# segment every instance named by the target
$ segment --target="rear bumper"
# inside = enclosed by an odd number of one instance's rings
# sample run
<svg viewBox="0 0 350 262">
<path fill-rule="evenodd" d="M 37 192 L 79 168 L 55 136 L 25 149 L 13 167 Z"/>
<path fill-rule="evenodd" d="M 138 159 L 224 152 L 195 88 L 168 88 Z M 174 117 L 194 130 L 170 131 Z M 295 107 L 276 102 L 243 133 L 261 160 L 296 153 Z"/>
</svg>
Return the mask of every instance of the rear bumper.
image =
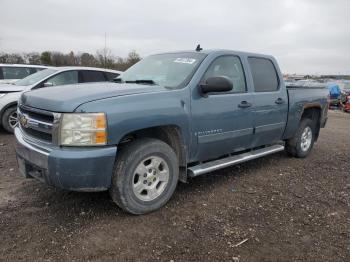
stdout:
<svg viewBox="0 0 350 262">
<path fill-rule="evenodd" d="M 91 147 L 87 148 L 67 147 L 63 148 L 50 146 L 44 146 L 28 141 L 19 128 L 15 128 L 16 144 L 16 151 L 18 164 L 20 173 L 26 177 L 33 177 L 47 184 L 64 189 L 76 191 L 101 191 L 106 190 L 110 187 L 114 164 L 117 151 L 117 147 L 113 146 L 109 147 Z"/>
</svg>

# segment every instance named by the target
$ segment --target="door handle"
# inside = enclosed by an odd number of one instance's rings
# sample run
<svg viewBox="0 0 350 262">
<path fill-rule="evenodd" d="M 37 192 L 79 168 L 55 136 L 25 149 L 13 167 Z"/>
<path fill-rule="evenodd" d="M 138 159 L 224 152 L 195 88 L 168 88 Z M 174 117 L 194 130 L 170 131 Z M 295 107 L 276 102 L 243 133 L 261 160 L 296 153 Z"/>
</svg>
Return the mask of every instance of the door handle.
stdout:
<svg viewBox="0 0 350 262">
<path fill-rule="evenodd" d="M 283 104 L 284 102 L 285 101 L 281 98 L 277 98 L 279 99 L 275 100 L 275 103 L 278 104 Z"/>
<path fill-rule="evenodd" d="M 241 101 L 241 103 L 237 106 L 240 108 L 247 108 L 252 106 L 252 104 L 247 102 L 248 101 Z"/>
</svg>

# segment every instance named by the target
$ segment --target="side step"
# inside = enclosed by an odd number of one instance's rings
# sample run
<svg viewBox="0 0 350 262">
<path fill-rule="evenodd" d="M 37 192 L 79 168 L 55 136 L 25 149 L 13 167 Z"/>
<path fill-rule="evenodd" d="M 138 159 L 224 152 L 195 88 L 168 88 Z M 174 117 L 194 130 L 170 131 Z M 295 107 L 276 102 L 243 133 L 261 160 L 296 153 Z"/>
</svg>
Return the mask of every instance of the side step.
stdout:
<svg viewBox="0 0 350 262">
<path fill-rule="evenodd" d="M 255 150 L 237 155 L 231 156 L 225 158 L 204 163 L 188 168 L 189 174 L 190 177 L 194 177 L 210 172 L 227 167 L 244 162 L 278 152 L 285 150 L 283 145 L 273 145 L 271 146 Z"/>
</svg>

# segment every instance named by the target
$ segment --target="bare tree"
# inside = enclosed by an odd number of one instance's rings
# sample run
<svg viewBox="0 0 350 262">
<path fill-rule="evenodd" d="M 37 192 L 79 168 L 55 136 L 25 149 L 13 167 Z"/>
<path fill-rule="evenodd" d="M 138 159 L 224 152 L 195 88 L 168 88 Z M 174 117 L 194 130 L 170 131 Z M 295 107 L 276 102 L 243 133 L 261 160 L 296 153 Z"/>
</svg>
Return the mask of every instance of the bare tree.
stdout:
<svg viewBox="0 0 350 262">
<path fill-rule="evenodd" d="M 96 56 L 97 60 L 100 65 L 101 66 L 105 68 L 113 68 L 114 61 L 114 57 L 111 50 L 105 47 L 105 48 L 98 50 L 97 49 Z"/>
<path fill-rule="evenodd" d="M 36 52 L 32 52 L 30 53 L 25 53 L 23 56 L 26 63 L 31 64 L 37 65 L 41 64 L 40 54 Z"/>
<path fill-rule="evenodd" d="M 98 62 L 96 58 L 92 55 L 88 53 L 83 53 L 80 57 L 80 65 L 85 66 L 98 66 Z"/>
<path fill-rule="evenodd" d="M 0 63 L 36 64 L 40 64 L 58 66 L 72 66 L 74 65 L 91 66 L 108 68 L 120 70 L 125 70 L 137 62 L 141 59 L 140 55 L 134 50 L 130 52 L 126 58 L 118 57 L 114 56 L 109 48 L 104 48 L 97 51 L 95 56 L 87 52 L 77 55 L 72 51 L 65 54 L 60 52 L 52 51 L 46 51 L 41 53 L 33 52 L 20 54 L 16 53 L 10 53 L 0 52 Z"/>
</svg>

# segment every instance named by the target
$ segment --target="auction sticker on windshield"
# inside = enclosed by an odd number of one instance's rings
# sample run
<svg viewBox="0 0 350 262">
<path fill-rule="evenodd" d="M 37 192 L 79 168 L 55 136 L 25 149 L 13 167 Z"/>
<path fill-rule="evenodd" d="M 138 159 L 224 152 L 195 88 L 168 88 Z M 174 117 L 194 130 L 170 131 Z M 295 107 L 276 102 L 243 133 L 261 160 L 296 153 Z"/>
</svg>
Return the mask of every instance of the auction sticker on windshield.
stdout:
<svg viewBox="0 0 350 262">
<path fill-rule="evenodd" d="M 196 61 L 196 59 L 190 58 L 177 58 L 173 61 L 176 63 L 179 63 L 192 64 Z"/>
</svg>

